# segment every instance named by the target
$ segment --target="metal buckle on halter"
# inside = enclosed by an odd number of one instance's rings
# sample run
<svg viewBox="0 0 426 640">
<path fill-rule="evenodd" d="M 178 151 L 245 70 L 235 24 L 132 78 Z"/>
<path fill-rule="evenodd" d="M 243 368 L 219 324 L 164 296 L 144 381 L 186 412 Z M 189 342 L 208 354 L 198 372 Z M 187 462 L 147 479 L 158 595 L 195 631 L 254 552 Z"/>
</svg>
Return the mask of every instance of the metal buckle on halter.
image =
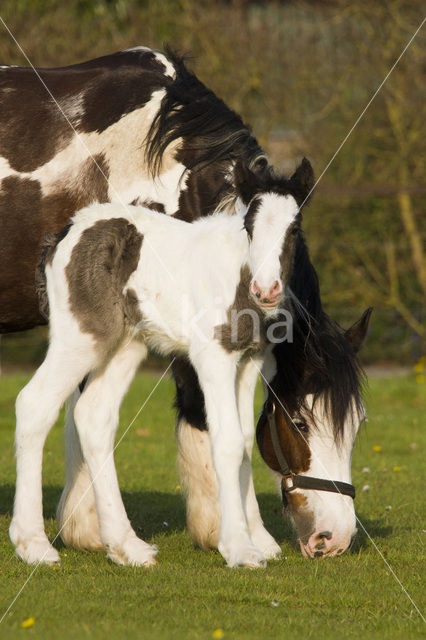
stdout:
<svg viewBox="0 0 426 640">
<path fill-rule="evenodd" d="M 290 492 L 297 488 L 295 487 L 294 483 L 293 474 L 289 474 L 291 475 L 286 475 L 282 477 L 283 484 L 285 485 L 285 490 L 286 492 Z"/>
<path fill-rule="evenodd" d="M 275 413 L 275 403 L 271 401 L 270 408 L 268 408 L 268 416 L 273 416 Z"/>
</svg>

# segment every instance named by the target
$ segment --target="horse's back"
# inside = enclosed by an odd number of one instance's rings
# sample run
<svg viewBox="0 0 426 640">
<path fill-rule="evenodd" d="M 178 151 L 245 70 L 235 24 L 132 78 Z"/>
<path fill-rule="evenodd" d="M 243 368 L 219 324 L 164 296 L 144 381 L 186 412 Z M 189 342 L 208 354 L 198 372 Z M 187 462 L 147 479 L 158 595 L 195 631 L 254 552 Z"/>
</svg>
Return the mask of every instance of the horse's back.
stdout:
<svg viewBox="0 0 426 640">
<path fill-rule="evenodd" d="M 106 147 L 117 149 L 110 133 L 124 116 L 143 111 L 155 91 L 164 89 L 172 80 L 174 66 L 162 54 L 140 47 L 63 68 L 39 69 L 0 66 L 0 333 L 25 329 L 45 322 L 39 312 L 34 277 L 43 238 L 46 232 L 58 233 L 75 211 L 93 201 L 106 201 L 110 199 L 107 180 L 112 178 L 105 155 Z M 83 144 L 78 145 L 74 132 L 83 135 Z M 134 147 L 142 142 L 135 131 Z M 125 149 L 127 158 L 131 164 L 130 149 Z M 140 129 L 138 120 L 132 124 Z"/>
</svg>

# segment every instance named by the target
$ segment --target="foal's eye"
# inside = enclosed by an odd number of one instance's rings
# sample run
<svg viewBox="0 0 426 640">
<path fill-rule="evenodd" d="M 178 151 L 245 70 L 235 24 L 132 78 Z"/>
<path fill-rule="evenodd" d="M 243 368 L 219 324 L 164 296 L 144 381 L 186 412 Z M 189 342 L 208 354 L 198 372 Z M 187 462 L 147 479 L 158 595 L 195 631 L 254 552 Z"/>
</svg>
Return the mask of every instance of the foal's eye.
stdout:
<svg viewBox="0 0 426 640">
<path fill-rule="evenodd" d="M 293 424 L 298 430 L 302 432 L 307 433 L 309 429 L 305 421 L 301 419 L 296 419 L 293 419 Z"/>
<path fill-rule="evenodd" d="M 299 230 L 297 227 L 294 227 L 291 231 L 291 235 L 294 236 L 296 236 L 298 234 Z"/>
</svg>

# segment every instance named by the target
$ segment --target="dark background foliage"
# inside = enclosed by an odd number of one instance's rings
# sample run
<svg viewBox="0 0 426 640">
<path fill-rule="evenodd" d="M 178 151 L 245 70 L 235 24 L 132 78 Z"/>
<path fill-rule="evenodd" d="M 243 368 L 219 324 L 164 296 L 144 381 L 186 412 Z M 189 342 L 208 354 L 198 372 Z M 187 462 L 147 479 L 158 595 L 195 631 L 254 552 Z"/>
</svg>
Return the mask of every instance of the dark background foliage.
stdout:
<svg viewBox="0 0 426 640">
<path fill-rule="evenodd" d="M 0 14 L 34 66 L 62 66 L 140 44 L 161 49 L 165 43 L 193 57 L 188 64 L 202 80 L 248 121 L 274 164 L 283 171 L 291 171 L 302 155 L 309 157 L 320 180 L 311 205 L 305 212 L 304 225 L 313 261 L 320 275 L 323 302 L 327 311 L 344 326 L 351 324 L 367 306 L 375 306 L 370 335 L 362 357 L 367 362 L 413 363 L 425 352 L 426 332 L 425 326 L 426 266 L 425 243 L 424 114 L 425 94 L 424 71 L 425 28 L 421 30 L 329 166 L 330 161 L 424 17 L 421 1 L 390 0 L 385 3 L 366 3 L 361 0 L 256 2 L 245 0 L 212 1 L 202 0 L 69 0 L 65 3 L 48 0 L 2 0 Z M 44 350 L 45 330 L 1 338 L 3 365 L 39 362 Z M 28 64 L 4 26 L 0 23 L 0 64 Z"/>
</svg>

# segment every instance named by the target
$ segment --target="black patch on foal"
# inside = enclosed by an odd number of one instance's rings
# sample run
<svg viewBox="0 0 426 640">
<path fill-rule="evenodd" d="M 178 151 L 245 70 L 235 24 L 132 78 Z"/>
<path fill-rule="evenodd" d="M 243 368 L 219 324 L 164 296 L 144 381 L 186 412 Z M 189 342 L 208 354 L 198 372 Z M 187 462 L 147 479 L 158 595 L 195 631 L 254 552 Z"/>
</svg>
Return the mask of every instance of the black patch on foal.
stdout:
<svg viewBox="0 0 426 640">
<path fill-rule="evenodd" d="M 250 239 L 252 239 L 253 235 L 254 226 L 257 213 L 261 204 L 261 198 L 255 198 L 250 204 L 247 211 L 246 215 L 244 219 L 244 226 L 247 232 Z"/>
</svg>

